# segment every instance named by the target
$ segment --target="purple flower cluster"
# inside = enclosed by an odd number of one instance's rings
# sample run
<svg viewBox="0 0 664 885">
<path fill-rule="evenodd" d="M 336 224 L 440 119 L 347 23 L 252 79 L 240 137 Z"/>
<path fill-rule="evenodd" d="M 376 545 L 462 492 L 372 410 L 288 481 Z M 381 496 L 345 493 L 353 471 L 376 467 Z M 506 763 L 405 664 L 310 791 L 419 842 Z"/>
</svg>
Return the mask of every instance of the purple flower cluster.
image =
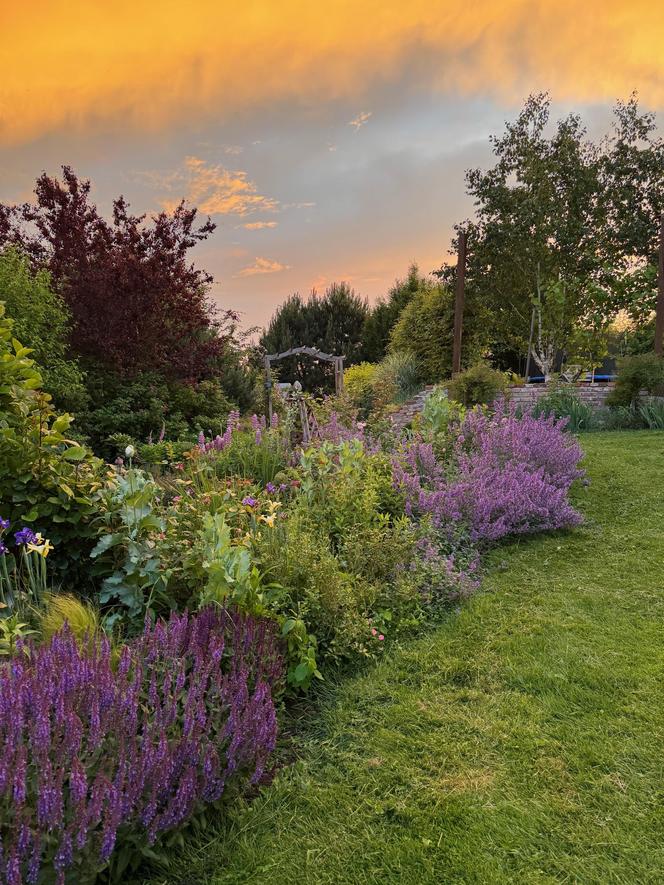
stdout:
<svg viewBox="0 0 664 885">
<path fill-rule="evenodd" d="M 83 650 L 66 627 L 46 645 L 17 657 L 0 671 L 0 881 L 9 885 L 46 881 L 63 884 L 66 872 L 74 881 L 107 863 L 116 846 L 126 836 L 144 833 L 145 844 L 152 844 L 160 833 L 182 824 L 204 804 L 218 800 L 230 779 L 244 774 L 257 783 L 276 742 L 277 724 L 272 692 L 284 669 L 272 623 L 210 607 L 194 616 L 172 614 L 170 621 L 147 625 L 142 636 L 114 658 L 108 640 L 90 641 Z"/>
<path fill-rule="evenodd" d="M 355 421 L 352 426 L 348 427 L 341 422 L 337 413 L 332 411 L 326 423 L 319 424 L 317 431 L 317 437 L 322 441 L 326 440 L 335 444 L 356 439 L 364 441 L 365 437 L 364 430 L 364 424 Z"/>
<path fill-rule="evenodd" d="M 205 434 L 201 431 L 198 438 L 198 446 L 201 453 L 205 454 L 214 451 L 222 451 L 230 445 L 234 432 L 239 429 L 240 423 L 240 413 L 236 409 L 230 412 L 226 429 L 223 435 L 218 435 L 210 440 L 206 440 Z"/>
<path fill-rule="evenodd" d="M 25 545 L 36 542 L 36 536 L 33 530 L 27 527 L 25 527 L 19 531 L 15 533 L 15 543 L 18 545 Z"/>
<path fill-rule="evenodd" d="M 256 445 L 260 445 L 262 441 L 262 435 L 266 428 L 266 419 L 264 415 L 260 418 L 255 414 L 253 414 L 250 419 L 252 427 L 255 433 L 255 441 Z"/>
<path fill-rule="evenodd" d="M 410 443 L 393 463 L 394 484 L 405 494 L 407 512 L 413 515 L 429 515 L 437 527 L 461 525 L 466 527 L 472 541 L 496 541 L 504 536 L 550 530 L 577 525 L 582 517 L 569 503 L 568 494 L 573 481 L 584 475 L 578 466 L 582 453 L 577 441 L 564 432 L 565 422 L 549 417 L 518 416 L 513 409 L 500 402 L 492 415 L 478 410 L 469 413 L 460 427 L 454 446 L 453 469 L 444 470 L 436 458 L 432 446 L 418 441 Z"/>
</svg>

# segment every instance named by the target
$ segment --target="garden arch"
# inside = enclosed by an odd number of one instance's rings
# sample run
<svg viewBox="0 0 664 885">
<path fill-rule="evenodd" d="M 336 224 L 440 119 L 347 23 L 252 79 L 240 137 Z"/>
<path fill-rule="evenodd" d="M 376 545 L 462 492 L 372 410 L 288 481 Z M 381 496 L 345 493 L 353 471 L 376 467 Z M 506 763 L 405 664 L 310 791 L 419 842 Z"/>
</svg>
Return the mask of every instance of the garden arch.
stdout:
<svg viewBox="0 0 664 885">
<path fill-rule="evenodd" d="M 266 354 L 264 358 L 267 410 L 268 420 L 272 419 L 272 379 L 271 372 L 272 364 L 288 357 L 300 354 L 305 354 L 315 359 L 319 359 L 334 364 L 335 392 L 338 396 L 343 390 L 344 355 L 327 354 L 315 348 L 305 346 L 299 346 L 277 354 Z"/>
</svg>

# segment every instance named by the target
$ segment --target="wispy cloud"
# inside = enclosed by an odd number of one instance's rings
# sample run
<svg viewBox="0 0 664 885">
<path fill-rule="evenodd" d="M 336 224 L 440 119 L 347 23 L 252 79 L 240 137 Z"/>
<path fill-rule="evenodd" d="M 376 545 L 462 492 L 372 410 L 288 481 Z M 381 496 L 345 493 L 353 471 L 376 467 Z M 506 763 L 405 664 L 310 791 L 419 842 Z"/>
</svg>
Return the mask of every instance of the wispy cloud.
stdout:
<svg viewBox="0 0 664 885">
<path fill-rule="evenodd" d="M 316 206 L 316 202 L 310 201 L 301 201 L 299 202 L 286 203 L 282 205 L 282 209 L 300 209 L 311 208 Z"/>
<path fill-rule="evenodd" d="M 353 120 L 349 121 L 348 125 L 355 128 L 356 132 L 370 119 L 372 115 L 372 111 L 366 111 L 358 114 Z"/>
<path fill-rule="evenodd" d="M 277 221 L 257 221 L 255 222 L 248 222 L 238 226 L 252 231 L 273 228 L 277 227 Z"/>
<path fill-rule="evenodd" d="M 290 269 L 290 265 L 287 265 L 275 260 L 263 257 L 256 257 L 253 264 L 243 268 L 234 276 L 239 277 L 245 277 L 257 275 L 270 274 L 279 272 Z"/>
<path fill-rule="evenodd" d="M 167 175 L 149 174 L 150 179 L 157 188 L 167 191 L 161 200 L 162 207 L 167 211 L 172 211 L 183 198 L 195 205 L 204 213 L 211 215 L 219 214 L 244 216 L 256 211 L 277 211 L 279 207 L 278 201 L 259 192 L 255 183 L 249 179 L 245 171 L 232 171 L 220 165 L 210 165 L 204 160 L 190 155 L 184 160 L 183 168 Z"/>
</svg>

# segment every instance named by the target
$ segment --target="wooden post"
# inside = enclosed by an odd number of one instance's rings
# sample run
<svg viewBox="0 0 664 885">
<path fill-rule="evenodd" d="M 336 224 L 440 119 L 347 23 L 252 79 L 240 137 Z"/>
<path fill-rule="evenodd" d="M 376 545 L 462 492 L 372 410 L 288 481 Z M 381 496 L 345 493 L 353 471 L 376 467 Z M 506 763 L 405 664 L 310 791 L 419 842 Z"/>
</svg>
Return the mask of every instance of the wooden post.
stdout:
<svg viewBox="0 0 664 885">
<path fill-rule="evenodd" d="M 466 232 L 459 232 L 455 293 L 455 302 L 452 361 L 452 374 L 455 375 L 461 371 L 461 353 L 465 291 L 466 240 Z"/>
<path fill-rule="evenodd" d="M 664 214 L 663 212 L 660 222 L 659 251 L 658 274 L 658 293 L 656 303 L 655 338 L 654 341 L 654 348 L 657 355 L 662 356 L 664 351 Z"/>
<path fill-rule="evenodd" d="M 343 373 L 344 371 L 343 367 L 344 357 L 338 357 L 334 359 L 335 379 L 335 392 L 337 396 L 342 394 L 344 387 Z"/>
</svg>

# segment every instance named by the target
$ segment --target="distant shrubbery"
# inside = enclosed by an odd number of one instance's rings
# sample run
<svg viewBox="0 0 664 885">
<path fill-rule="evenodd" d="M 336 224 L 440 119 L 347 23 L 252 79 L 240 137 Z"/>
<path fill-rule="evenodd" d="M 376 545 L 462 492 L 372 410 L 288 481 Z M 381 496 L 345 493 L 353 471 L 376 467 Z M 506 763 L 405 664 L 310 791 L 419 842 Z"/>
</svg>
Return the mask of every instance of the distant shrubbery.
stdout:
<svg viewBox="0 0 664 885">
<path fill-rule="evenodd" d="M 478 363 L 453 377 L 448 385 L 448 389 L 450 397 L 465 406 L 470 407 L 477 405 L 490 404 L 500 395 L 505 394 L 509 381 L 507 375 L 492 368 L 486 363 Z"/>
<path fill-rule="evenodd" d="M 636 406 L 641 390 L 651 394 L 664 393 L 664 359 L 653 353 L 644 353 L 626 357 L 619 361 L 616 385 L 608 401 L 609 405 L 624 406 Z"/>
</svg>

